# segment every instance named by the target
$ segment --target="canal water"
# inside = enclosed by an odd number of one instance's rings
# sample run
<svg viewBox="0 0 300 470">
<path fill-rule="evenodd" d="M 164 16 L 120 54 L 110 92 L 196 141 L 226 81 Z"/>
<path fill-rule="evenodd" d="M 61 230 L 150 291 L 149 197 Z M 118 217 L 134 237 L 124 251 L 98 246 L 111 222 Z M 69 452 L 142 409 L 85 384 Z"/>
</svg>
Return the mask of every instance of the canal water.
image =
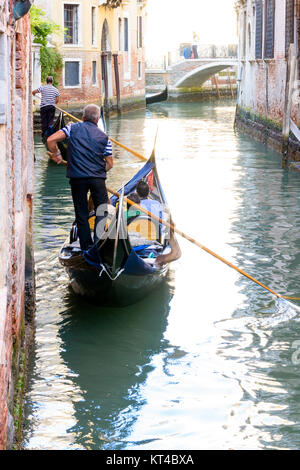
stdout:
<svg viewBox="0 0 300 470">
<path fill-rule="evenodd" d="M 156 291 L 139 303 L 125 308 L 102 308 L 72 294 L 68 289 L 66 271 L 58 264 L 58 251 L 68 234 L 73 218 L 73 209 L 65 169 L 48 162 L 43 146 L 36 140 L 35 244 L 37 294 L 36 335 L 26 402 L 25 449 L 136 449 L 299 449 L 300 442 L 300 303 L 280 300 L 183 239 L 179 239 L 183 257 L 171 266 L 168 278 Z M 282 169 L 280 155 L 233 130 L 234 103 L 160 104 L 108 121 L 109 135 L 145 155 L 150 155 L 157 132 L 156 150 L 159 174 L 177 226 L 263 283 L 283 295 L 300 295 L 300 173 Z M 115 166 L 108 178 L 109 186 L 117 188 L 131 177 L 142 165 L 135 157 L 115 147 Z"/>
</svg>

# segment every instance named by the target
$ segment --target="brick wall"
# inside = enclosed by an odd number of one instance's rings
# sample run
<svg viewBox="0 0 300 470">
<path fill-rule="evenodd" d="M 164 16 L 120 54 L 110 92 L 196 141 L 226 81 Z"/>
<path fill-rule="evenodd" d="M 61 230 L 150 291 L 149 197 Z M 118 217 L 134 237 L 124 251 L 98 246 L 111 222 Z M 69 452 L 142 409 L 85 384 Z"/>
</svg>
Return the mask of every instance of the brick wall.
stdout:
<svg viewBox="0 0 300 470">
<path fill-rule="evenodd" d="M 256 0 L 256 15 L 254 16 L 253 4 L 252 0 L 243 1 L 241 0 L 237 2 L 238 8 L 238 19 L 240 43 L 239 60 L 239 70 L 240 84 L 239 105 L 245 109 L 249 109 L 254 113 L 275 122 L 280 125 L 283 118 L 285 97 L 287 66 L 286 56 L 290 44 L 294 39 L 294 8 L 295 0 L 268 0 L 266 8 L 261 8 L 262 0 Z M 242 40 L 244 36 L 244 27 L 248 32 L 249 25 L 256 33 L 253 44 L 249 44 L 249 35 L 246 35 L 246 54 L 244 58 L 241 50 Z M 300 125 L 299 107 L 295 102 L 292 109 L 292 116 L 296 123 Z M 246 22 L 244 20 L 246 13 Z"/>
<path fill-rule="evenodd" d="M 0 198 L 0 316 L 0 449 L 11 448 L 14 438 L 13 405 L 16 379 L 18 374 L 20 350 L 23 344 L 24 326 L 25 282 L 29 283 L 32 294 L 33 289 L 32 228 L 33 160 L 31 78 L 31 39 L 29 14 L 15 23 L 12 14 L 12 2 L 0 0 L 0 149 L 0 183 L 1 187 Z M 29 259 L 25 254 L 27 250 Z M 29 275 L 26 279 L 25 272 Z M 28 304 L 32 304 L 31 298 Z"/>
</svg>

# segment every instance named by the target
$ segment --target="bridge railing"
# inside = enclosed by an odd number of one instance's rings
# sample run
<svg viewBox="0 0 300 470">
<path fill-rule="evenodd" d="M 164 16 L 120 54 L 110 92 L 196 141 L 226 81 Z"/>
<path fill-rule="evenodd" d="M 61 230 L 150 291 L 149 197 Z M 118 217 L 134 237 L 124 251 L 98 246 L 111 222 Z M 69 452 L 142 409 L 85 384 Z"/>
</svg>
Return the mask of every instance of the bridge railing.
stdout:
<svg viewBox="0 0 300 470">
<path fill-rule="evenodd" d="M 193 45 L 190 43 L 182 43 L 179 48 L 169 51 L 166 53 L 159 56 L 155 55 L 153 58 L 149 57 L 146 61 L 146 68 L 151 70 L 152 69 L 162 70 L 175 65 L 185 60 L 202 60 L 209 59 L 207 60 L 222 59 L 238 59 L 238 48 L 237 44 L 221 45 L 215 45 L 211 44 L 205 45 Z"/>
</svg>

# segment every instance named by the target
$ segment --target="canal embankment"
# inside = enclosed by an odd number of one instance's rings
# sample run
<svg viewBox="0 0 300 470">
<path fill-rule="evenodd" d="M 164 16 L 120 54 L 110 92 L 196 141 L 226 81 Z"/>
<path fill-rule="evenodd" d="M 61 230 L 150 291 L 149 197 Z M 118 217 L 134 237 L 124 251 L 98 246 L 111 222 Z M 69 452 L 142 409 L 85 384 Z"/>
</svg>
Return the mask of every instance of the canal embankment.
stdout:
<svg viewBox="0 0 300 470">
<path fill-rule="evenodd" d="M 235 126 L 244 133 L 250 136 L 259 142 L 261 142 L 278 152 L 282 151 L 283 138 L 282 135 L 282 124 L 278 121 L 273 120 L 254 113 L 250 110 L 242 108 L 241 106 L 237 106 L 236 109 Z M 288 159 L 290 167 L 300 172 L 300 143 L 293 135 L 291 131 L 290 133 L 288 143 Z"/>
</svg>

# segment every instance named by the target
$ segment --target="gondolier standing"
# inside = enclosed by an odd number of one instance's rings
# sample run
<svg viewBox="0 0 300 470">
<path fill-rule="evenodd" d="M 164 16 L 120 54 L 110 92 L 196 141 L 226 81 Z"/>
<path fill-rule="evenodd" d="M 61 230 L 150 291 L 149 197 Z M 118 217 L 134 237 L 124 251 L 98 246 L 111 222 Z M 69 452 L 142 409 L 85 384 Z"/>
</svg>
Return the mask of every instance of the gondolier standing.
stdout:
<svg viewBox="0 0 300 470">
<path fill-rule="evenodd" d="M 46 85 L 40 87 L 32 92 L 34 96 L 38 93 L 41 93 L 41 97 L 40 112 L 42 124 L 42 136 L 44 136 L 49 127 L 53 124 L 55 114 L 56 106 L 58 102 L 60 94 L 57 88 L 53 86 L 53 76 L 48 76 L 46 80 Z"/>
<path fill-rule="evenodd" d="M 67 176 L 70 180 L 72 194 L 81 249 L 86 250 L 93 245 L 88 219 L 89 213 L 87 195 L 90 190 L 96 213 L 95 228 L 94 232 L 96 238 L 96 231 L 97 225 L 104 217 L 108 197 L 105 184 L 106 174 L 113 166 L 112 145 L 106 134 L 100 130 L 97 124 L 100 118 L 100 108 L 94 104 L 90 104 L 83 109 L 83 122 L 69 125 L 50 136 L 47 140 L 48 147 L 52 155 L 51 157 L 57 164 L 61 164 L 63 160 L 57 145 L 58 142 L 68 139 L 68 153 Z M 98 210 L 101 205 L 101 212 Z"/>
</svg>

